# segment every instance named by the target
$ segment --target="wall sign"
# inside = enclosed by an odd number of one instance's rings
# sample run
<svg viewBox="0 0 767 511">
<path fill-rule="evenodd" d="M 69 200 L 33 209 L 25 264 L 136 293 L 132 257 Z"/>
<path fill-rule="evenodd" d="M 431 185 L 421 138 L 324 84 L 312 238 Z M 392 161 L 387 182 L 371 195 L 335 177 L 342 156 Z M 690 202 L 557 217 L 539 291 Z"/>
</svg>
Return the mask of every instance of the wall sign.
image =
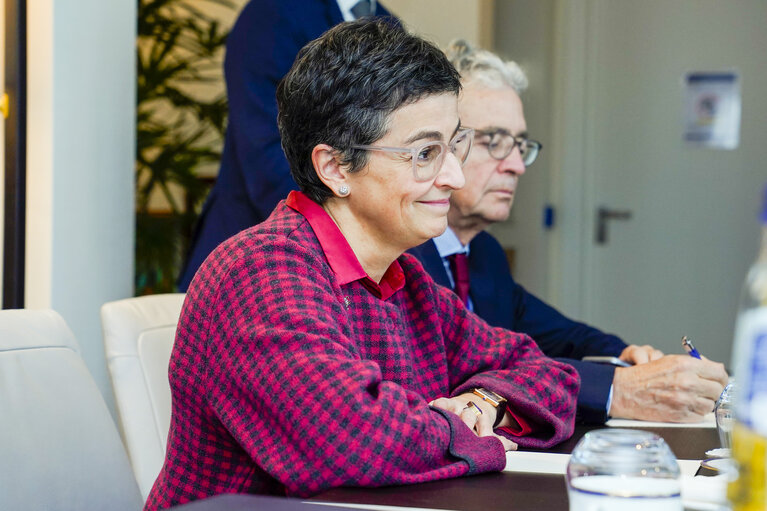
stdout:
<svg viewBox="0 0 767 511">
<path fill-rule="evenodd" d="M 738 148 L 741 114 L 740 78 L 736 72 L 691 72 L 686 75 L 684 81 L 685 89 L 684 140 L 689 145 L 731 150 Z"/>
</svg>

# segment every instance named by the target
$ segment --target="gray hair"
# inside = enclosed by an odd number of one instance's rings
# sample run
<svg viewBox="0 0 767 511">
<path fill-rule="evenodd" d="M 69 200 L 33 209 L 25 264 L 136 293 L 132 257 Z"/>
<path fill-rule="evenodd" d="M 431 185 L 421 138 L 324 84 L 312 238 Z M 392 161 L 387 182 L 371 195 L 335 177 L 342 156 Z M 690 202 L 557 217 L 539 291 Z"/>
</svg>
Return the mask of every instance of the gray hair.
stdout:
<svg viewBox="0 0 767 511">
<path fill-rule="evenodd" d="M 518 95 L 528 87 L 528 79 L 521 67 L 515 61 L 504 61 L 497 55 L 489 51 L 477 48 L 465 40 L 457 39 L 450 42 L 445 52 L 449 60 L 460 74 L 463 83 L 475 81 L 491 88 L 498 88 L 509 85 Z"/>
</svg>

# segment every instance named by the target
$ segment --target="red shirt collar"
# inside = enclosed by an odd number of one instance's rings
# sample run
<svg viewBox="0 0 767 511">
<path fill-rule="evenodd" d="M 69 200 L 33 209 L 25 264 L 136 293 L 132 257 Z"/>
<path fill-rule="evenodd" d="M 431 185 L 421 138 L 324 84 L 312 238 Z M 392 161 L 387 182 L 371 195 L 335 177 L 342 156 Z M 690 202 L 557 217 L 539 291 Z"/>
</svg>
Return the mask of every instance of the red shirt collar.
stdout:
<svg viewBox="0 0 767 511">
<path fill-rule="evenodd" d="M 385 301 L 397 291 L 403 288 L 405 283 L 404 273 L 397 259 L 390 265 L 379 284 L 374 281 L 367 275 L 343 234 L 333 220 L 323 208 L 303 193 L 298 191 L 291 191 L 286 201 L 288 206 L 304 216 L 308 221 L 319 241 L 328 262 L 339 280 L 339 284 L 343 285 L 359 280 L 371 293 Z"/>
</svg>

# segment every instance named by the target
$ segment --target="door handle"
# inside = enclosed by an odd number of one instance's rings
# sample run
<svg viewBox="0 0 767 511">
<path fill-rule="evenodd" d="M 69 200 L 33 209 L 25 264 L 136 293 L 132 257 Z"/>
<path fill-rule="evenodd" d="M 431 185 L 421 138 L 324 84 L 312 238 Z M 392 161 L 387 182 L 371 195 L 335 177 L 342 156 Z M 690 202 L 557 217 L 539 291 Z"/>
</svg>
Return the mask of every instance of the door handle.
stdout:
<svg viewBox="0 0 767 511">
<path fill-rule="evenodd" d="M 629 220 L 632 216 L 632 211 L 628 210 L 616 210 L 603 207 L 598 207 L 597 213 L 596 244 L 605 244 L 607 241 L 607 226 L 608 220 L 620 220 L 624 221 Z"/>
</svg>

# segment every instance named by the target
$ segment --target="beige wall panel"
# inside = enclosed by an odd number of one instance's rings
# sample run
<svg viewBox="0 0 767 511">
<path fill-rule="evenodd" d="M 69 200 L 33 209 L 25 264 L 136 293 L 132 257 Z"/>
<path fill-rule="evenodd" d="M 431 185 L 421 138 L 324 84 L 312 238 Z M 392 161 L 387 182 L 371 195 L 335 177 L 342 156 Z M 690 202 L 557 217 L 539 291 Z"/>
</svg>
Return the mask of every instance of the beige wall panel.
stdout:
<svg viewBox="0 0 767 511">
<path fill-rule="evenodd" d="M 493 15 L 495 0 L 383 0 L 381 4 L 402 19 L 411 30 L 430 39 L 444 48 L 453 38 L 462 38 L 485 47 L 493 47 Z"/>
</svg>

